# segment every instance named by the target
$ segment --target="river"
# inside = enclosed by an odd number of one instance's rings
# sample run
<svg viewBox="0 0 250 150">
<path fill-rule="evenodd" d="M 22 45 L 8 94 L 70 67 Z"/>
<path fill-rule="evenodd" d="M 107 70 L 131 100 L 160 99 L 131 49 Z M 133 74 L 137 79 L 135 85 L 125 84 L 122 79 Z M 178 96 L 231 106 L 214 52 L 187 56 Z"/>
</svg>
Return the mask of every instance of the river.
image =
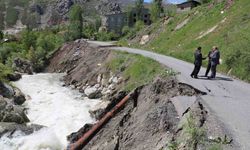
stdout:
<svg viewBox="0 0 250 150">
<path fill-rule="evenodd" d="M 47 74 L 25 75 L 18 82 L 12 83 L 17 87 L 24 93 L 30 97 L 25 103 L 24 105 L 27 109 L 27 114 L 32 124 L 37 124 L 46 126 L 47 128 L 42 129 L 30 135 L 26 136 L 23 133 L 19 132 L 14 133 L 14 138 L 9 139 L 8 137 L 4 136 L 0 139 L 0 149 L 3 150 L 60 150 L 64 149 L 67 145 L 66 136 L 73 132 L 74 132 L 81 128 L 84 124 L 89 123 L 93 123 L 95 120 L 90 117 L 89 110 L 101 101 L 99 100 L 90 100 L 86 97 L 82 97 L 80 93 L 67 87 L 63 87 L 62 84 L 63 84 L 60 80 L 63 76 L 63 74 L 53 74 L 45 73 Z"/>
</svg>

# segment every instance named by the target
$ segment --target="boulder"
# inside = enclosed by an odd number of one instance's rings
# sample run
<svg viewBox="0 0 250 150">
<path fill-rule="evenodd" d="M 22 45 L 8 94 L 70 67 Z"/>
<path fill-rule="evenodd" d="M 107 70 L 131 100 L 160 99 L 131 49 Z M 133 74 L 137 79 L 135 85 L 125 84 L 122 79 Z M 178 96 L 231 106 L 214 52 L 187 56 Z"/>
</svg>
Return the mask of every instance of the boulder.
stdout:
<svg viewBox="0 0 250 150">
<path fill-rule="evenodd" d="M 84 92 L 87 96 L 88 98 L 93 99 L 97 99 L 102 97 L 102 95 L 101 90 L 100 90 L 96 87 L 95 86 L 93 87 L 88 86 L 84 91 Z"/>
<path fill-rule="evenodd" d="M 34 132 L 39 130 L 45 126 L 43 126 L 34 124 L 28 125 L 13 123 L 0 122 L 0 138 L 5 134 L 12 134 L 16 131 L 20 131 L 24 133 L 26 135 L 32 134 Z"/>
<path fill-rule="evenodd" d="M 85 124 L 81 129 L 76 132 L 72 133 L 71 134 L 67 136 L 67 140 L 71 143 L 74 143 L 78 140 L 87 132 L 92 128 L 93 124 Z"/>
<path fill-rule="evenodd" d="M 14 89 L 15 93 L 13 99 L 14 104 L 17 105 L 21 105 L 26 101 L 25 96 L 19 89 L 16 88 Z"/>
<path fill-rule="evenodd" d="M 112 102 L 108 101 L 103 101 L 99 103 L 95 106 L 93 107 L 95 108 L 90 109 L 89 112 L 91 116 L 92 117 L 96 119 L 100 119 L 100 117 L 104 115 L 105 112 L 106 114 L 106 110 L 107 106 Z"/>
<path fill-rule="evenodd" d="M 25 109 L 22 107 L 15 105 L 10 102 L 11 100 L 1 97 L 0 100 L 0 122 L 13 122 L 19 124 L 25 123 L 30 121 L 29 120 L 25 113 Z"/>
<path fill-rule="evenodd" d="M 17 81 L 22 78 L 21 74 L 17 73 L 12 73 L 14 74 L 9 74 L 7 75 L 7 79 L 10 81 Z"/>
<path fill-rule="evenodd" d="M 7 103 L 1 95 L 0 96 L 0 110 L 6 109 L 5 108 L 7 104 Z"/>
<path fill-rule="evenodd" d="M 0 95 L 2 95 L 4 97 L 10 98 L 14 96 L 14 92 L 13 88 L 5 83 L 1 82 L 0 83 Z"/>
<path fill-rule="evenodd" d="M 55 9 L 60 15 L 64 15 L 69 12 L 69 11 L 71 7 L 74 3 L 72 0 L 57 0 L 55 5 Z"/>
<path fill-rule="evenodd" d="M 148 41 L 149 43 L 149 35 L 146 35 L 142 36 L 140 43 L 140 45 L 145 45 Z"/>
<path fill-rule="evenodd" d="M 30 62 L 26 60 L 24 60 L 20 58 L 15 58 L 13 62 L 12 68 L 16 71 L 22 73 L 33 74 L 33 70 L 31 62 Z"/>
</svg>

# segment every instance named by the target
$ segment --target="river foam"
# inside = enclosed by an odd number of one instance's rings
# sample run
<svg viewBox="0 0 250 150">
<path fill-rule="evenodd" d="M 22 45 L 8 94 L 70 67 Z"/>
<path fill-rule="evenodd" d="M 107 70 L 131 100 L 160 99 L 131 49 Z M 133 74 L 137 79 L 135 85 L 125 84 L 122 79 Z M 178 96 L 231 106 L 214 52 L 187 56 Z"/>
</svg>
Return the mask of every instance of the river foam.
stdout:
<svg viewBox="0 0 250 150">
<path fill-rule="evenodd" d="M 89 110 L 94 106 L 100 102 L 99 100 L 89 100 L 87 97 L 83 98 L 79 92 L 66 87 L 62 87 L 62 82 L 60 82 L 60 78 L 62 78 L 63 74 L 39 74 L 35 75 L 24 75 L 20 81 L 13 83 L 24 93 L 30 97 L 30 99 L 26 101 L 24 105 L 28 108 L 27 114 L 32 124 L 36 124 L 43 125 L 47 127 L 36 132 L 31 135 L 26 136 L 20 132 L 16 132 L 11 139 L 4 135 L 0 140 L 0 150 L 61 150 L 65 148 L 67 144 L 66 137 L 69 134 L 76 131 L 81 128 L 84 124 L 89 123 L 93 123 L 95 120 L 90 117 Z"/>
</svg>

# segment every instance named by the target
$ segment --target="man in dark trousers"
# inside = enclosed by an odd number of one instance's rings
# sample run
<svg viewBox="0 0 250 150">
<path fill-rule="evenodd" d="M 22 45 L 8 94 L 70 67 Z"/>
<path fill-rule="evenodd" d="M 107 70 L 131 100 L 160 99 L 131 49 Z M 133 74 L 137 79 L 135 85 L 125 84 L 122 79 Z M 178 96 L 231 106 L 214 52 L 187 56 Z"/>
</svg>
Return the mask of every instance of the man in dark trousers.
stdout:
<svg viewBox="0 0 250 150">
<path fill-rule="evenodd" d="M 216 76 L 216 69 L 218 64 L 220 64 L 219 59 L 220 61 L 220 53 L 218 47 L 215 47 L 215 48 L 211 54 L 210 56 L 211 58 L 211 76 L 207 78 L 212 79 L 214 79 Z"/>
<path fill-rule="evenodd" d="M 194 62 L 194 69 L 190 76 L 193 78 L 198 78 L 198 74 L 200 70 L 202 64 L 202 60 L 207 58 L 203 58 L 202 56 L 201 49 L 203 48 L 199 47 L 198 47 L 194 54 L 195 61 Z"/>
<path fill-rule="evenodd" d="M 214 45 L 213 47 L 209 52 L 207 58 L 208 56 L 208 62 L 207 69 L 205 75 L 205 77 L 207 77 L 210 71 L 211 67 L 211 57 L 210 56 L 212 52 L 213 52 L 216 47 Z"/>
</svg>

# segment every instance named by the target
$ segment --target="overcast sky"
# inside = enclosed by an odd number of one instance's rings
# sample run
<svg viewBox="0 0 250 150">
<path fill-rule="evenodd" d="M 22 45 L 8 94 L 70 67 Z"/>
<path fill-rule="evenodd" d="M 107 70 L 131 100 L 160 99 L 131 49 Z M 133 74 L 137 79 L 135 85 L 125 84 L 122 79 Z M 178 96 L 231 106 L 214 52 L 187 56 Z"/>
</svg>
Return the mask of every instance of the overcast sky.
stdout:
<svg viewBox="0 0 250 150">
<path fill-rule="evenodd" d="M 181 3 L 187 1 L 185 0 L 166 0 L 169 2 L 177 4 L 175 3 Z M 151 2 L 153 0 L 143 0 L 146 2 Z"/>
</svg>

